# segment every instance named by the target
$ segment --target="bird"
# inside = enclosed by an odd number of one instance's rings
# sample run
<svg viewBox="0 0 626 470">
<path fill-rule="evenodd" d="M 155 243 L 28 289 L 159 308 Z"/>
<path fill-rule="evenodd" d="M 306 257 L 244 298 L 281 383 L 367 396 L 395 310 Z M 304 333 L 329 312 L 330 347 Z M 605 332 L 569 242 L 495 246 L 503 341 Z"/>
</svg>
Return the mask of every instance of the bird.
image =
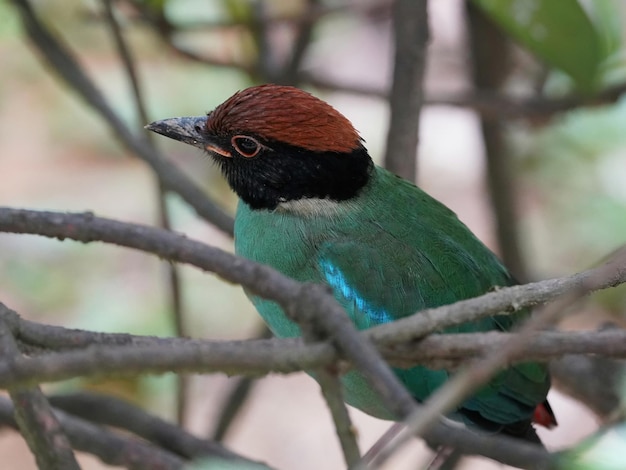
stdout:
<svg viewBox="0 0 626 470">
<path fill-rule="evenodd" d="M 326 284 L 359 330 L 398 320 L 422 310 L 446 305 L 516 283 L 500 260 L 458 219 L 454 212 L 413 184 L 374 164 L 362 138 L 348 119 L 328 103 L 299 88 L 266 83 L 240 90 L 206 115 L 165 119 L 146 125 L 149 130 L 208 152 L 239 199 L 234 230 L 235 254 L 269 266 L 300 282 L 314 282 Z M 546 365 L 530 362 L 510 366 L 458 406 L 447 417 L 484 432 L 500 433 L 541 444 L 532 422 L 552 428 L 557 422 L 546 397 L 551 383 Z M 358 371 L 348 371 L 342 378 L 345 402 L 379 419 L 394 419 Z M 450 378 L 450 372 L 420 365 L 406 369 L 393 370 L 417 402 L 423 401 Z M 279 337 L 299 337 L 302 333 L 275 302 L 246 293 L 273 333 Z M 512 315 L 497 315 L 445 329 L 443 333 L 510 331 L 529 314 L 523 311 Z"/>
</svg>

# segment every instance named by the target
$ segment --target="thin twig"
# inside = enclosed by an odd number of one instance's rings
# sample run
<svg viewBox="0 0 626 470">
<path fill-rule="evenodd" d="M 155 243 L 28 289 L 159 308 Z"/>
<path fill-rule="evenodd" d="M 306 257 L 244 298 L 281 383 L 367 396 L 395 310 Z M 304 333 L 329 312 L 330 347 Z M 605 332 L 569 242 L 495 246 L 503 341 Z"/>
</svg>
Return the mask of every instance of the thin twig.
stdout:
<svg viewBox="0 0 626 470">
<path fill-rule="evenodd" d="M 225 401 L 223 405 L 219 407 L 221 410 L 211 434 L 211 438 L 217 442 L 222 442 L 234 421 L 250 396 L 256 381 L 255 377 L 239 377 L 236 381 L 231 391 Z M 255 337 L 259 339 L 267 339 L 272 338 L 272 334 L 264 323 Z"/>
<path fill-rule="evenodd" d="M 455 426 L 438 424 L 425 434 L 425 439 L 433 445 L 443 445 L 453 447 L 464 455 L 480 455 L 510 466 L 531 470 L 561 470 L 558 464 L 560 454 L 551 454 L 539 446 L 506 436 L 500 435 L 483 434 Z"/>
<path fill-rule="evenodd" d="M 317 4 L 306 9 L 304 13 L 293 14 L 293 12 L 274 12 L 263 20 L 271 27 L 283 23 L 299 25 L 313 21 L 317 21 L 329 15 L 344 13 L 368 16 L 382 10 L 387 10 L 392 0 L 354 0 L 331 4 Z M 170 29 L 178 31 L 205 30 L 212 30 L 230 28 L 250 27 L 252 22 L 249 18 L 227 18 L 214 21 L 206 20 L 194 22 L 192 18 L 181 25 L 168 24 Z M 141 13 L 145 20 L 154 21 L 149 12 L 142 3 L 135 0 L 130 1 Z"/>
<path fill-rule="evenodd" d="M 619 100 L 626 91 L 626 82 L 611 86 L 599 92 L 595 95 L 573 95 L 556 98 L 544 96 L 532 96 L 522 97 L 508 96 L 500 92 L 488 89 L 478 89 L 458 94 L 434 94 L 426 96 L 424 100 L 424 106 L 450 106 L 470 109 L 484 117 L 494 120 L 508 120 L 525 119 L 535 122 L 544 122 L 557 115 L 583 107 L 596 107 L 614 103 Z M 325 90 L 383 99 L 388 99 L 388 93 L 381 88 L 357 83 L 342 83 L 330 78 L 318 76 L 307 72 L 301 77 L 300 82 Z"/>
<path fill-rule="evenodd" d="M 223 405 L 219 407 L 220 413 L 210 434 L 210 438 L 217 442 L 223 442 L 232 425 L 250 396 L 250 394 L 256 381 L 256 377 L 239 377 L 233 382 L 233 387 Z"/>
<path fill-rule="evenodd" d="M 213 441 L 198 438 L 182 429 L 127 402 L 107 395 L 87 392 L 78 392 L 68 394 L 48 396 L 48 399 L 53 406 L 70 414 L 94 423 L 117 428 L 134 434 L 154 444 L 159 447 L 190 460 L 210 456 L 230 460 L 243 460 L 241 456 L 234 453 Z"/>
<path fill-rule="evenodd" d="M 516 181 L 512 158 L 505 141 L 503 122 L 481 116 L 480 126 L 485 149 L 486 171 L 490 200 L 493 211 L 500 256 L 511 273 L 522 283 L 528 280 L 527 270 L 520 243 L 520 236 L 518 224 Z M 473 83 L 477 89 L 499 90 L 509 73 L 510 45 L 506 36 L 485 13 L 471 2 L 466 2 L 467 20 L 471 46 Z"/>
<path fill-rule="evenodd" d="M 72 449 L 61 427 L 48 402 L 37 385 L 27 389 L 8 387 L 10 397 L 14 404 L 14 417 L 21 433 L 27 443 L 37 462 L 38 468 L 42 470 L 80 470 Z M 0 357 L 9 364 L 18 359 L 21 355 L 11 330 L 4 320 L 0 318 Z"/>
<path fill-rule="evenodd" d="M 269 16 L 267 2 L 253 2 L 250 4 L 251 18 L 251 22 L 249 27 L 252 33 L 257 50 L 255 64 L 256 62 L 257 77 L 263 80 L 271 83 L 276 81 L 279 70 L 278 66 L 276 62 L 277 58 L 271 45 L 271 40 L 270 36 L 272 29 L 267 20 Z"/>
<path fill-rule="evenodd" d="M 277 83 L 286 85 L 297 86 L 300 80 L 300 69 L 311 43 L 313 36 L 313 31 L 320 17 L 310 13 L 322 8 L 320 0 L 308 0 L 306 13 L 303 17 L 303 21 L 299 22 L 297 26 L 295 39 L 294 39 L 290 57 L 284 66 L 278 79 Z"/>
<path fill-rule="evenodd" d="M 132 53 L 124 37 L 114 12 L 111 0 L 102 0 L 108 24 L 111 30 L 117 49 L 130 83 L 136 111 L 139 117 L 139 128 L 143 127 L 142 123 L 150 122 L 145 105 L 141 88 Z M 178 269 L 175 264 L 167 263 L 165 267 L 169 289 L 169 298 L 171 310 L 174 321 L 174 327 L 177 336 L 185 336 L 184 315 L 181 296 L 180 279 Z M 188 401 L 187 402 L 188 377 L 180 374 L 177 378 L 177 393 L 176 399 L 177 421 L 180 425 L 184 426 Z M 156 177 L 156 193 L 158 212 L 159 226 L 171 231 L 170 219 L 166 199 L 166 189 Z M 147 134 L 148 145 L 154 149 L 152 133 L 143 132 Z"/>
<path fill-rule="evenodd" d="M 273 342 L 241 344 L 195 342 L 167 347 L 163 344 L 151 346 L 95 346 L 82 350 L 70 351 L 22 359 L 11 365 L 0 360 L 0 387 L 27 387 L 35 383 L 54 382 L 78 377 L 93 378 L 134 376 L 140 374 L 161 374 L 170 372 L 205 373 L 223 373 L 256 376 L 272 372 L 283 373 L 297 372 L 304 369 L 312 370 L 317 366 L 331 363 L 337 358 L 326 348 L 288 348 L 287 353 L 304 353 L 303 357 L 282 354 Z"/>
<path fill-rule="evenodd" d="M 320 385 L 322 392 L 332 416 L 336 433 L 341 446 L 344 458 L 347 468 L 352 468 L 361 459 L 359 448 L 356 440 L 355 429 L 351 421 L 346 405 L 343 400 L 343 393 L 341 383 L 336 371 L 325 369 L 318 369 L 316 372 L 316 379 Z"/>
<path fill-rule="evenodd" d="M 417 150 L 420 114 L 423 100 L 423 89 L 422 84 L 425 68 L 426 48 L 429 36 L 427 5 L 427 0 L 395 0 L 393 7 L 393 27 L 395 42 L 395 50 L 393 79 L 389 98 L 390 110 L 390 122 L 387 137 L 386 150 L 384 159 L 385 167 L 394 173 L 410 181 L 415 181 L 417 164 Z"/>
<path fill-rule="evenodd" d="M 143 95 L 135 65 L 135 61 L 131 51 L 127 44 L 118 21 L 113 10 L 112 0 L 101 0 L 106 15 L 107 23 L 111 31 L 119 55 L 130 84 L 132 91 L 132 96 L 134 103 L 140 122 L 147 123 L 149 120 L 144 102 Z"/>
<path fill-rule="evenodd" d="M 331 366 L 338 358 L 334 350 L 326 343 L 304 344 L 298 339 L 283 339 L 232 341 L 196 340 L 181 338 L 160 338 L 115 334 L 105 334 L 37 324 L 20 318 L 0 303 L 0 316 L 18 336 L 38 344 L 50 345 L 46 337 L 47 332 L 61 341 L 75 342 L 77 349 L 53 348 L 59 352 L 23 359 L 10 365 L 0 361 L 0 387 L 25 386 L 32 382 L 48 382 L 83 376 L 87 377 L 144 373 L 160 373 L 181 370 L 198 373 L 217 372 L 255 376 L 272 372 L 287 373 L 302 370 L 311 370 Z M 498 349 L 511 342 L 515 333 L 491 333 L 434 335 L 415 343 L 392 346 L 386 345 L 381 349 L 395 366 L 411 367 L 419 364 L 434 367 L 445 360 L 457 367 L 463 359 L 482 357 L 494 348 Z M 626 329 L 613 329 L 594 332 L 542 332 L 532 336 L 523 349 L 511 357 L 511 363 L 533 360 L 545 360 L 569 354 L 594 354 L 622 358 L 626 358 Z"/>
<path fill-rule="evenodd" d="M 131 0 L 132 5 L 142 14 L 142 19 L 152 26 L 155 31 L 172 51 L 180 56 L 206 65 L 236 69 L 252 77 L 262 77 L 266 80 L 276 80 L 281 83 L 294 84 L 300 82 L 299 78 L 294 76 L 286 69 L 277 73 L 267 74 L 259 62 L 252 63 L 243 61 L 238 58 L 225 59 L 221 57 L 206 55 L 177 44 L 176 33 L 200 28 L 205 29 L 230 28 L 235 27 L 248 31 L 259 27 L 258 18 L 230 19 L 216 23 L 205 22 L 193 24 L 188 22 L 182 27 L 173 25 L 167 18 L 137 0 Z M 274 27 L 276 23 L 288 22 L 299 28 L 302 33 L 310 25 L 333 13 L 342 13 L 348 10 L 352 14 L 356 13 L 366 15 L 387 10 L 391 0 L 353 1 L 335 5 L 317 4 L 317 0 L 306 9 L 304 13 L 297 16 L 263 15 L 261 27 L 269 30 Z M 302 37 L 309 33 L 304 33 L 295 41 L 294 50 L 297 54 L 292 55 L 291 70 L 297 70 L 292 66 L 297 64 L 300 59 L 297 55 L 300 49 L 309 39 Z"/>
<path fill-rule="evenodd" d="M 397 367 L 411 367 L 419 364 L 436 369 L 441 368 L 456 369 L 466 361 L 482 357 L 492 350 L 500 350 L 512 341 L 517 333 L 488 332 L 490 333 L 434 334 L 419 341 L 392 345 L 378 345 L 385 359 Z M 626 329 L 616 329 L 609 331 L 556 331 L 538 332 L 528 339 L 520 351 L 511 355 L 510 364 L 529 361 L 547 361 L 567 355 L 573 355 L 578 359 L 584 354 L 592 354 L 604 357 L 626 358 L 626 345 L 621 343 L 626 339 Z"/>
<path fill-rule="evenodd" d="M 408 317 L 367 330 L 365 334 L 378 343 L 390 343 L 405 342 L 418 339 L 447 327 L 473 321 L 491 315 L 510 313 L 550 301 L 569 291 L 579 289 L 584 286 L 587 293 L 603 288 L 613 287 L 626 281 L 626 266 L 623 260 L 626 246 L 619 250 L 602 266 L 569 276 L 538 282 L 502 288 L 484 295 L 454 303 L 442 308 L 422 310 L 419 314 Z M 610 278 L 598 276 L 598 271 L 607 269 L 611 267 Z"/>
<path fill-rule="evenodd" d="M 550 362 L 550 374 L 555 387 L 581 402 L 589 408 L 604 422 L 613 417 L 615 413 L 619 411 L 622 404 L 621 386 L 623 379 L 623 373 L 626 369 L 626 361 L 622 359 L 611 358 L 599 355 L 582 356 L 570 354 L 557 359 Z"/>
<path fill-rule="evenodd" d="M 119 140 L 129 149 L 148 164 L 158 176 L 164 187 L 179 194 L 200 216 L 228 234 L 233 235 L 233 219 L 221 209 L 217 207 L 195 183 L 183 174 L 180 170 L 147 144 L 145 136 L 133 134 L 109 105 L 105 98 L 84 71 L 67 47 L 49 31 L 38 18 L 28 0 L 13 0 L 19 11 L 26 31 L 32 43 L 40 53 L 43 60 L 75 91 L 105 120 Z"/>
<path fill-rule="evenodd" d="M 205 347 L 218 357 L 222 354 L 232 354 L 243 347 L 252 357 L 262 353 L 262 361 L 268 360 L 262 351 L 270 349 L 276 352 L 276 361 L 266 362 L 267 368 L 258 372 L 288 372 L 294 369 L 280 369 L 280 356 L 291 357 L 296 361 L 304 357 L 310 358 L 301 365 L 302 369 L 328 366 L 337 359 L 331 347 L 325 344 L 305 345 L 299 339 L 282 339 L 234 341 L 229 342 L 208 340 L 165 338 L 124 334 L 91 332 L 35 323 L 22 318 L 0 304 L 0 316 L 9 324 L 23 344 L 39 349 L 39 358 L 43 351 L 65 351 L 97 346 L 117 346 L 126 345 L 135 349 L 147 346 L 161 347 L 168 350 L 183 347 Z M 432 368 L 456 368 L 466 360 L 484 356 L 491 348 L 500 349 L 510 342 L 515 333 L 488 332 L 482 333 L 437 334 L 416 341 L 394 344 L 386 343 L 378 346 L 386 359 L 395 366 L 405 368 L 422 365 Z M 605 357 L 626 358 L 626 330 L 619 328 L 597 331 L 539 332 L 529 339 L 523 351 L 511 358 L 511 363 L 526 361 L 546 361 L 568 355 L 579 358 L 584 354 L 592 354 Z M 441 312 L 445 312 L 446 307 L 441 307 Z"/>
<path fill-rule="evenodd" d="M 344 395 L 340 378 L 340 371 L 337 363 L 324 368 L 320 368 L 315 371 L 315 377 L 321 388 L 322 393 L 332 417 L 336 434 L 339 440 L 346 466 L 350 469 L 355 467 L 361 459 L 359 447 L 356 441 L 355 429 L 352 424 L 344 399 Z M 318 322 L 305 322 L 300 324 L 303 339 L 305 343 L 314 343 L 318 341 L 327 339 L 329 333 L 320 330 Z"/>
<path fill-rule="evenodd" d="M 95 455 L 103 462 L 109 465 L 119 466 L 131 470 L 143 470 L 147 469 L 164 470 L 180 470 L 184 464 L 184 460 L 170 453 L 155 446 L 146 443 L 139 439 L 114 433 L 104 428 L 67 414 L 57 410 L 55 414 L 74 449 Z M 11 402 L 4 397 L 0 397 L 0 424 L 16 428 L 17 426 L 13 418 L 14 408 Z"/>
</svg>

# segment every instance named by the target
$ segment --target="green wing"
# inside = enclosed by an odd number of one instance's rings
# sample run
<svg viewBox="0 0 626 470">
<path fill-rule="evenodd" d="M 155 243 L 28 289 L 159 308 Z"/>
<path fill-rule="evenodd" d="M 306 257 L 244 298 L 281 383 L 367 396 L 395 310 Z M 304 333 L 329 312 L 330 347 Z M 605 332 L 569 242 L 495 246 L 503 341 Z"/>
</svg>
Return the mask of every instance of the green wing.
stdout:
<svg viewBox="0 0 626 470">
<path fill-rule="evenodd" d="M 371 215 L 359 220 L 359 229 L 340 232 L 319 246 L 317 252 L 319 276 L 333 288 L 338 299 L 351 315 L 354 322 L 361 329 L 407 316 L 423 309 L 444 305 L 483 294 L 496 286 L 512 285 L 512 279 L 499 261 L 450 211 L 439 205 L 434 217 L 424 213 L 404 219 L 384 220 L 384 215 L 364 211 L 362 215 Z M 492 317 L 472 324 L 453 328 L 448 331 L 469 332 L 496 329 L 509 329 L 512 320 Z M 431 199 L 430 204 L 439 204 Z"/>
<path fill-rule="evenodd" d="M 420 226 L 394 230 L 393 224 L 381 224 L 361 219 L 362 230 L 334 238 L 318 248 L 318 267 L 320 275 L 332 288 L 335 296 L 360 330 L 409 315 L 425 308 L 436 307 L 482 294 L 495 286 L 510 285 L 512 280 L 497 258 L 449 211 L 443 207 L 437 217 L 438 224 L 433 224 L 421 217 Z M 469 410 L 494 423 L 505 424 L 528 419 L 537 404 L 543 401 L 549 387 L 548 373 L 542 364 L 519 364 L 499 374 L 486 386 L 460 406 L 461 410 Z M 417 400 L 423 400 L 448 379 L 448 372 L 419 366 L 409 369 L 395 369 L 398 375 Z M 509 330 L 514 324 L 517 318 L 509 316 L 497 316 L 446 329 L 447 333 Z M 349 374 L 344 382 L 348 392 L 348 402 L 372 414 L 377 414 L 369 402 L 371 395 L 362 396 L 364 385 L 361 377 Z M 402 225 L 408 221 L 397 221 Z"/>
</svg>

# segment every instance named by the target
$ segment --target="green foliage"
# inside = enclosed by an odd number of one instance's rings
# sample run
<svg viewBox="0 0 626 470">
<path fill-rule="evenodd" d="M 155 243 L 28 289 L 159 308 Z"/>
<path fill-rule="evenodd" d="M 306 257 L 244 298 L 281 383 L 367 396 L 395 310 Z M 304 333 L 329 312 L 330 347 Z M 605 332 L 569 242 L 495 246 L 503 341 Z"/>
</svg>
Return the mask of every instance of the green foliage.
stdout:
<svg viewBox="0 0 626 470">
<path fill-rule="evenodd" d="M 474 0 L 505 32 L 550 66 L 562 71 L 572 78 L 579 90 L 589 92 L 597 88 L 600 68 L 602 62 L 618 43 L 615 30 L 605 30 L 596 27 L 593 21 L 577 0 L 548 1 L 544 0 Z M 593 2 L 598 3 L 596 19 L 600 22 L 610 16 L 610 8 L 608 2 Z"/>
<path fill-rule="evenodd" d="M 166 3 L 166 0 L 144 0 L 140 3 L 143 3 L 155 11 L 162 13 Z"/>
<path fill-rule="evenodd" d="M 559 468 L 570 470 L 624 470 L 624 454 L 623 450 L 626 445 L 626 423 L 621 423 L 613 427 L 602 431 L 592 436 L 584 441 L 574 449 L 569 451 L 564 452 L 562 456 L 559 460 Z"/>
<path fill-rule="evenodd" d="M 264 465 L 240 461 L 224 460 L 211 458 L 209 459 L 202 459 L 184 467 L 185 470 L 267 470 L 270 468 Z"/>
<path fill-rule="evenodd" d="M 253 10 L 252 12 L 254 6 L 253 2 L 250 2 L 238 0 L 225 0 L 224 3 L 224 7 L 228 14 L 228 17 L 235 21 L 237 20 L 241 21 L 250 20 L 253 15 Z"/>
<path fill-rule="evenodd" d="M 623 149 L 626 144 L 626 135 L 623 131 L 623 123 L 626 118 L 626 101 L 622 100 L 613 105 L 597 108 L 587 108 L 573 111 L 551 121 L 550 125 L 538 129 L 520 128 L 512 134 L 512 146 L 519 155 L 526 193 L 538 203 L 528 214 L 531 218 L 522 222 L 533 230 L 532 238 L 541 237 L 527 243 L 531 250 L 539 250 L 532 255 L 535 268 L 545 277 L 585 269 L 626 241 L 626 191 L 623 184 L 626 173 Z M 622 301 L 615 299 L 605 305 L 614 313 L 626 312 L 623 301 L 622 289 L 611 289 L 596 295 L 597 299 L 618 296 Z"/>
<path fill-rule="evenodd" d="M 9 3 L 3 0 L 0 0 L 0 39 L 11 38 L 17 36 L 19 31 L 19 24 L 15 13 L 15 9 L 10 6 Z"/>
<path fill-rule="evenodd" d="M 602 53 L 602 56 L 606 59 L 619 52 L 622 44 L 622 34 L 621 17 L 616 8 L 616 2 L 613 0 L 593 0 L 587 3 L 590 18 L 594 24 L 596 33 L 599 39 Z"/>
<path fill-rule="evenodd" d="M 162 11 L 165 17 L 177 27 L 183 28 L 190 25 L 197 25 L 203 22 L 213 23 L 221 21 L 225 21 L 228 17 L 224 10 L 222 2 L 208 2 L 201 0 L 178 0 L 174 2 L 170 1 L 164 3 Z"/>
</svg>

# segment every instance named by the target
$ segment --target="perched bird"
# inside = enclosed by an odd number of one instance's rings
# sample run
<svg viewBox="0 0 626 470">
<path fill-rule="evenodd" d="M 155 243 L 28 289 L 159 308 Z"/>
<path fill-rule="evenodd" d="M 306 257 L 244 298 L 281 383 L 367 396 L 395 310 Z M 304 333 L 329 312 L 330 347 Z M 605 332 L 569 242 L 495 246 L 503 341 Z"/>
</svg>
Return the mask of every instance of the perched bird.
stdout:
<svg viewBox="0 0 626 470">
<path fill-rule="evenodd" d="M 173 118 L 151 123 L 147 129 L 200 148 L 211 155 L 240 199 L 235 220 L 235 248 L 238 255 L 271 266 L 296 280 L 326 283 L 360 330 L 401 318 L 427 308 L 437 307 L 483 294 L 497 286 L 514 285 L 514 281 L 498 258 L 471 233 L 453 212 L 414 185 L 373 164 L 361 138 L 347 118 L 325 102 L 298 88 L 268 84 L 241 90 L 205 116 Z M 459 406 L 449 417 L 490 432 L 499 432 L 540 442 L 531 423 L 534 419 L 547 427 L 557 423 L 545 398 L 551 382 L 545 365 L 525 362 L 508 368 Z M 375 417 L 392 419 L 361 375 L 353 371 L 342 377 L 346 402 Z M 448 379 L 449 372 L 420 366 L 394 371 L 418 402 L 425 399 Z M 248 296 L 275 335 L 282 337 L 300 336 L 300 331 L 276 303 L 252 295 Z M 495 316 L 444 330 L 448 333 L 510 330 L 523 314 L 515 316 Z"/>
</svg>

